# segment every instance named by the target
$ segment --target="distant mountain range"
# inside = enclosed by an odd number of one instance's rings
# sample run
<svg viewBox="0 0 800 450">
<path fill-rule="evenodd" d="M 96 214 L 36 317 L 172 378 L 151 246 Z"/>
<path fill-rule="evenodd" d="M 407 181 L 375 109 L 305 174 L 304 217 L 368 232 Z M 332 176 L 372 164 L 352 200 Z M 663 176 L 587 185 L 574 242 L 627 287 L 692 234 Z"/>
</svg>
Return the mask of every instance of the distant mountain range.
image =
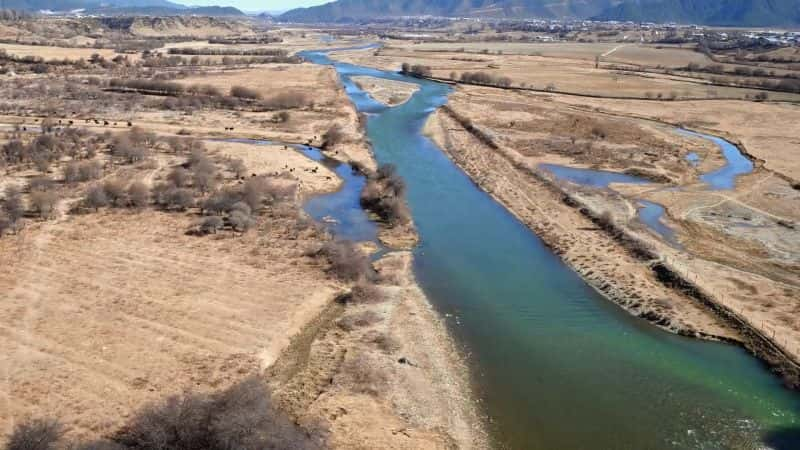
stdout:
<svg viewBox="0 0 800 450">
<path fill-rule="evenodd" d="M 120 15 L 185 15 L 190 14 L 208 16 L 242 16 L 243 12 L 233 7 L 227 6 L 191 7 L 165 0 L 1 0 L 0 7 L 4 9 L 11 9 L 29 11 L 42 11 L 65 12 L 81 10 L 87 13 L 97 14 Z"/>
<path fill-rule="evenodd" d="M 800 0 L 339 0 L 319 6 L 291 10 L 279 16 L 279 20 L 291 22 L 344 22 L 374 17 L 415 16 L 427 15 L 456 17 L 537 18 L 563 19 L 568 18 L 624 21 L 671 22 L 728 26 L 767 26 L 800 24 Z"/>
<path fill-rule="evenodd" d="M 279 18 L 289 21 L 332 22 L 373 17 L 424 15 L 463 17 L 527 17 L 560 18 L 568 17 L 583 18 L 599 14 L 620 1 L 618 0 L 339 0 L 334 2 L 314 7 L 294 9 L 285 13 Z"/>
<path fill-rule="evenodd" d="M 792 25 L 800 24 L 800 0 L 628 0 L 597 15 L 596 18 L 603 20 L 614 20 L 692 23 L 725 26 L 759 26 Z"/>
</svg>

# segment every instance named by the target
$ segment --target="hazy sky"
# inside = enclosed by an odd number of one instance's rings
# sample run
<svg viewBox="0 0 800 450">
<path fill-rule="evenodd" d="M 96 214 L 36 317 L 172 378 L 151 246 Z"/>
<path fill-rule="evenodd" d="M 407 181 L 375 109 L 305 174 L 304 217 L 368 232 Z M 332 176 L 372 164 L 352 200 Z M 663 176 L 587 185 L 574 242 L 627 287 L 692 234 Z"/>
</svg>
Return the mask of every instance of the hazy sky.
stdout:
<svg viewBox="0 0 800 450">
<path fill-rule="evenodd" d="M 333 0 L 171 0 L 177 3 L 188 5 L 200 5 L 205 6 L 212 5 L 233 6 L 245 11 L 261 11 L 265 10 L 274 11 L 283 11 L 298 7 L 303 7 L 316 5 L 329 2 Z"/>
</svg>

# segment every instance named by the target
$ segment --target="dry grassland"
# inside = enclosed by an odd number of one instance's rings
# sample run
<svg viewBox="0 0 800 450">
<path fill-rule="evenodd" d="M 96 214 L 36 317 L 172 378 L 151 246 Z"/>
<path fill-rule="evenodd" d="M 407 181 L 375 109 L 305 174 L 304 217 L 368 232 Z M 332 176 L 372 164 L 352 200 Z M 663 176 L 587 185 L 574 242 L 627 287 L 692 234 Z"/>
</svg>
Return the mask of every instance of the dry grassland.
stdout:
<svg viewBox="0 0 800 450">
<path fill-rule="evenodd" d="M 556 52 L 549 56 L 532 56 L 516 54 L 486 54 L 457 52 L 457 44 L 443 44 L 443 48 L 452 50 L 435 52 L 413 51 L 419 46 L 388 47 L 377 51 L 373 49 L 360 51 L 339 52 L 333 53 L 333 57 L 346 62 L 389 70 L 399 70 L 402 63 L 427 65 L 431 67 L 433 76 L 446 79 L 459 78 L 464 72 L 483 72 L 498 77 L 508 77 L 512 82 L 512 86 L 556 90 L 560 92 L 615 97 L 643 98 L 649 96 L 653 98 L 743 98 L 748 95 L 752 97 L 761 92 L 753 89 L 709 85 L 706 81 L 691 79 L 677 75 L 629 72 L 610 69 L 603 67 L 595 68 L 594 54 L 588 59 L 586 54 L 570 55 L 569 44 L 536 44 L 557 47 L 563 45 L 568 49 L 561 53 Z M 636 60 L 640 64 L 655 63 L 659 58 L 659 52 L 666 52 L 667 61 L 690 62 L 696 55 L 705 58 L 702 54 L 668 48 L 638 47 L 621 47 L 609 56 L 601 59 L 605 63 L 622 51 L 627 62 Z M 770 98 L 778 100 L 800 100 L 800 95 L 775 92 L 770 94 Z"/>
<path fill-rule="evenodd" d="M 240 238 L 221 234 L 217 240 L 184 235 L 191 219 L 158 212 L 137 214 L 115 213 L 85 216 L 34 227 L 17 236 L 0 240 L 0 254 L 16 263 L 3 265 L 0 271 L 3 295 L 1 319 L 3 349 L 2 428 L 6 433 L 17 419 L 57 413 L 76 436 L 94 437 L 120 425 L 133 410 L 148 402 L 188 388 L 204 390 L 221 388 L 243 376 L 271 364 L 294 333 L 319 312 L 337 288 L 319 269 L 298 258 L 304 249 L 301 241 L 289 239 L 285 231 L 273 226 L 261 233 Z"/>
<path fill-rule="evenodd" d="M 63 47 L 54 47 L 35 45 L 30 45 L 10 44 L 0 43 L 0 50 L 5 50 L 8 54 L 20 57 L 30 56 L 42 58 L 47 61 L 52 60 L 61 60 L 65 58 L 74 60 L 83 59 L 87 60 L 94 54 L 98 54 L 108 59 L 114 58 L 117 54 L 114 50 L 108 49 L 81 48 Z"/>
</svg>

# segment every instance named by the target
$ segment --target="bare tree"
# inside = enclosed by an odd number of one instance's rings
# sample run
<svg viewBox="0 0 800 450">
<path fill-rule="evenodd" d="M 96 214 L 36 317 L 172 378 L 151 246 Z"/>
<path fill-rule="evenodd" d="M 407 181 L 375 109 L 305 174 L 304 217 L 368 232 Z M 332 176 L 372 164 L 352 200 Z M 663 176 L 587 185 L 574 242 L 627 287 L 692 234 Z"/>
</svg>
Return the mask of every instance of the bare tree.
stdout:
<svg viewBox="0 0 800 450">
<path fill-rule="evenodd" d="M 182 167 L 175 167 L 167 176 L 167 180 L 175 186 L 180 188 L 188 186 L 190 184 L 191 176 L 190 172 Z"/>
<path fill-rule="evenodd" d="M 30 194 L 30 202 L 32 207 L 39 215 L 43 219 L 51 218 L 55 215 L 60 198 L 59 198 L 58 194 L 52 191 L 37 191 Z"/>
<path fill-rule="evenodd" d="M 127 196 L 127 192 L 125 184 L 122 180 L 112 179 L 114 180 L 108 180 L 103 183 L 103 188 L 110 203 L 116 207 L 124 207 L 128 201 Z"/>
<path fill-rule="evenodd" d="M 223 227 L 224 223 L 222 218 L 218 216 L 210 216 L 203 219 L 199 226 L 200 233 L 209 234 L 214 234 Z"/>
<path fill-rule="evenodd" d="M 12 225 L 16 224 L 25 214 L 25 205 L 24 205 L 21 192 L 17 186 L 13 185 L 8 185 L 5 190 L 5 195 L 2 209 L 6 214 Z"/>
<path fill-rule="evenodd" d="M 234 173 L 237 178 L 241 178 L 247 175 L 247 168 L 243 160 L 239 158 L 235 158 L 233 159 L 229 159 L 227 162 L 229 170 Z"/>
<path fill-rule="evenodd" d="M 138 181 L 133 183 L 128 187 L 127 194 L 129 204 L 136 208 L 141 208 L 148 205 L 150 198 L 150 189 L 145 183 Z"/>
<path fill-rule="evenodd" d="M 87 206 L 93 208 L 97 211 L 101 208 L 109 205 L 109 200 L 104 188 L 100 185 L 93 185 L 88 188 L 86 192 L 84 200 Z"/>
</svg>

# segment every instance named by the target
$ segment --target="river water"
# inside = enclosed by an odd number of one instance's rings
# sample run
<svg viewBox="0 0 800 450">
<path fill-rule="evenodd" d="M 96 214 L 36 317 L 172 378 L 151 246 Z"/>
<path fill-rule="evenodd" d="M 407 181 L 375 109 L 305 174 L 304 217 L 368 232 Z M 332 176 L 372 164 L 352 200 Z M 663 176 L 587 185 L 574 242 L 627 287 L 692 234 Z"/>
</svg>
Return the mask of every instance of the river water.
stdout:
<svg viewBox="0 0 800 450">
<path fill-rule="evenodd" d="M 539 238 L 479 188 L 430 141 L 420 134 L 427 116 L 448 99 L 449 86 L 382 71 L 340 63 L 333 64 L 357 109 L 368 113 L 367 132 L 379 163 L 394 163 L 408 184 L 408 201 L 422 241 L 415 251 L 415 272 L 421 286 L 463 346 L 472 367 L 476 389 L 489 420 L 492 436 L 498 447 L 536 449 L 659 449 L 800 448 L 800 396 L 783 388 L 779 380 L 743 350 L 730 345 L 693 340 L 667 333 L 627 314 L 591 288 L 543 245 Z M 406 103 L 389 109 L 377 103 L 350 82 L 352 75 L 368 75 L 417 83 L 421 89 Z M 332 64 L 324 52 L 303 52 L 304 58 L 319 64 Z"/>
</svg>

